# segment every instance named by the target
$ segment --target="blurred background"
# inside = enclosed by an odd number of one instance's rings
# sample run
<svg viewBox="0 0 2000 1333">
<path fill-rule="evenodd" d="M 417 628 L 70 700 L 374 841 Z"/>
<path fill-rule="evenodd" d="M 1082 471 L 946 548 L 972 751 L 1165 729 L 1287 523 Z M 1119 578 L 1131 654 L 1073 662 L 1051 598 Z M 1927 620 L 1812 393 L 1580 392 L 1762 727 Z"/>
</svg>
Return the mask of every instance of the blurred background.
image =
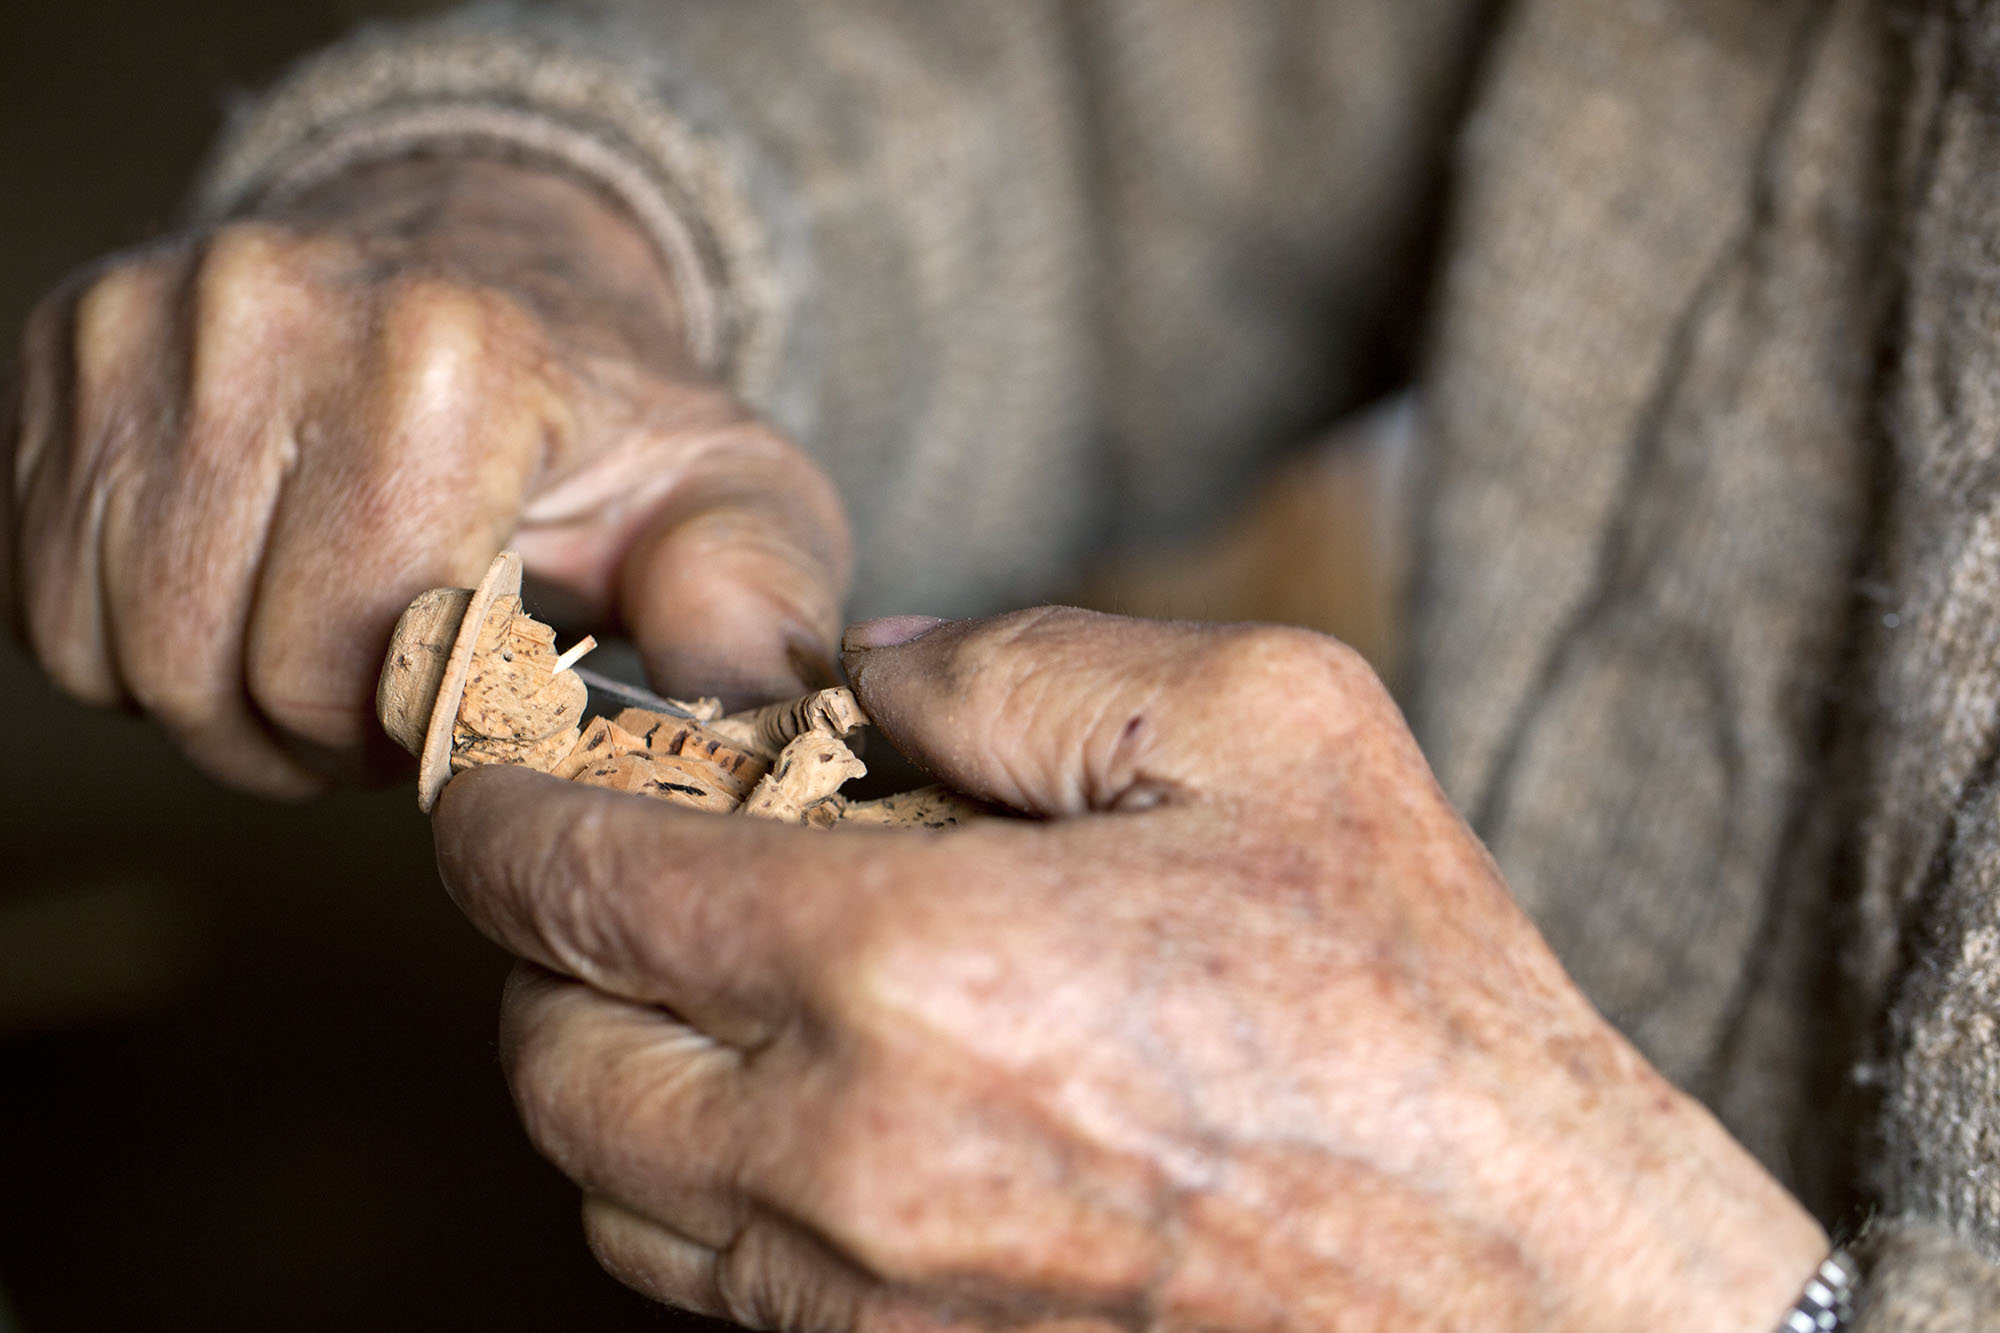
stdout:
<svg viewBox="0 0 2000 1333">
<path fill-rule="evenodd" d="M 0 1330 L 660 1329 L 676 1322 L 602 1276 L 581 1244 L 573 1189 L 531 1153 L 515 1123 L 493 1053 L 497 995 L 508 962 L 462 922 L 437 886 L 426 827 L 408 790 L 282 808 L 223 793 L 185 767 L 146 726 L 60 701 L 8 641 L 0 654 L 0 1018 Z M 0 327 L 11 372 L 15 331 L 33 300 L 72 267 L 166 228 L 231 94 L 267 83 L 288 61 L 367 18 L 421 10 L 412 0 L 71 0 L 8 6 L 1 62 Z"/>
<path fill-rule="evenodd" d="M 573 1189 L 532 1154 L 515 1123 L 493 1053 L 496 998 L 508 961 L 462 923 L 436 884 L 427 830 L 408 789 L 283 808 L 222 792 L 184 766 L 145 724 L 68 705 L 5 642 L 0 652 L 0 990 L 0 1333 L 76 1330 L 649 1329 L 696 1324 L 650 1307 L 599 1273 L 580 1242 Z M 11 7 L 0 67 L 7 94 L 0 120 L 0 334 L 8 349 L 31 302 L 75 266 L 171 227 L 182 193 L 231 96 L 266 83 L 290 60 L 366 19 L 422 12 L 422 0 L 71 0 Z M 1244 516 L 1188 551 L 1116 564 L 1076 591 L 1079 601 L 1131 612 L 1290 621 L 1338 631 L 1388 667 L 1402 412 L 1394 407 L 1284 468 Z"/>
</svg>

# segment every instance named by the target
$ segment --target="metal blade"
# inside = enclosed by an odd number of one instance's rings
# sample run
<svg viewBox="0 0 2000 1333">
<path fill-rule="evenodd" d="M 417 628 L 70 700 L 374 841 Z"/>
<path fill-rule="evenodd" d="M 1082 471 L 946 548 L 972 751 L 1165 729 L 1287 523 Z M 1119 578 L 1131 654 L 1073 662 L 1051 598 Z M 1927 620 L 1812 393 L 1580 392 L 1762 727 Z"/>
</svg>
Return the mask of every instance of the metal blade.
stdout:
<svg viewBox="0 0 2000 1333">
<path fill-rule="evenodd" d="M 584 682 L 590 693 L 590 704 L 586 710 L 588 714 L 612 713 L 630 707 L 696 721 L 694 714 L 680 705 L 644 689 L 597 673 L 582 667 L 571 667 L 571 671 Z"/>
</svg>

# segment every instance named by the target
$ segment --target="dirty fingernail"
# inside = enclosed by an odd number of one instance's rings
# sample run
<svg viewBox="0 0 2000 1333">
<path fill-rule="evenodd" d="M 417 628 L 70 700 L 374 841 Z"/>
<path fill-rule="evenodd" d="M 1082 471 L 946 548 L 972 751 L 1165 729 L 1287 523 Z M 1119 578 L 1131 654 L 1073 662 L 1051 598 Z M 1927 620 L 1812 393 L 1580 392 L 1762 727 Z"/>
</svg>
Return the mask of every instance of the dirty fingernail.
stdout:
<svg viewBox="0 0 2000 1333">
<path fill-rule="evenodd" d="M 851 652 L 896 647 L 909 643 L 945 623 L 942 618 L 919 615 L 906 615 L 880 618 L 856 623 L 847 629 L 842 642 L 843 652 Z"/>
</svg>

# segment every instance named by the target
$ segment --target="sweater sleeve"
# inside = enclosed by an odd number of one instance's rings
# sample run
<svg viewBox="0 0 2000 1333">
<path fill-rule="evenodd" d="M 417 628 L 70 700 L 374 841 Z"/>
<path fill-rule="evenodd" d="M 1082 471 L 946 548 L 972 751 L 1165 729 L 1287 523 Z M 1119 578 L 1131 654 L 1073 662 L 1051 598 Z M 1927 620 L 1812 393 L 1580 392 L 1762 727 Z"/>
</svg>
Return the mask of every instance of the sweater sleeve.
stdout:
<svg viewBox="0 0 2000 1333">
<path fill-rule="evenodd" d="M 1857 650 L 1873 676 L 1850 691 L 1860 735 L 1852 916 L 1845 925 L 1847 986 L 1859 1028 L 1870 1033 L 1852 1080 L 1866 1105 L 1860 1186 L 1880 1211 L 1857 1248 L 1867 1269 L 1861 1327 L 1869 1333 L 1956 1333 L 2000 1327 L 2000 769 L 2000 397 L 2000 270 L 1993 262 L 2000 219 L 2000 6 L 1983 3 L 1931 8 L 1911 30 L 1898 191 L 1904 234 L 1900 325 L 1893 332 L 1877 558 L 1866 592 Z"/>
<path fill-rule="evenodd" d="M 1925 872 L 1925 901 L 1910 918 L 1903 959 L 1878 1056 L 1861 1071 L 1882 1097 L 1874 1127 L 1870 1190 L 1883 1207 L 1855 1248 L 1866 1269 L 1862 1329 L 1869 1333 L 1958 1333 L 2000 1327 L 2000 1041 L 2000 805 L 1987 778 L 1974 777 L 1958 794 L 1950 825 Z M 1950 763 L 1940 746 L 1929 745 L 1939 769 Z M 1988 537 L 1987 561 L 2000 560 L 2000 550 Z M 1955 678 L 1963 689 L 1973 679 L 1953 673 L 1936 681 Z M 1989 588 L 1972 595 L 1981 602 L 1994 596 Z"/>
<path fill-rule="evenodd" d="M 652 237 L 680 292 L 693 351 L 751 404 L 821 457 L 846 496 L 860 541 L 856 613 L 895 609 L 973 611 L 1049 594 L 1113 528 L 1142 533 L 1201 514 L 1260 453 L 1296 437 L 1380 384 L 1386 333 L 1413 272 L 1481 0 L 1340 0 L 1322 5 L 1194 0 L 568 0 L 536 5 L 500 0 L 418 24 L 370 29 L 308 62 L 235 119 L 199 188 L 197 214 L 208 221 L 245 211 L 372 158 L 473 148 L 541 160 L 584 176 L 621 201 Z"/>
<path fill-rule="evenodd" d="M 1877 1224 L 1857 1248 L 1868 1271 L 1861 1288 L 1856 1327 L 1857 1333 L 1964 1333 L 2000 1327 L 2000 1269 L 1974 1242 L 1934 1223 L 1906 1218 Z"/>
</svg>

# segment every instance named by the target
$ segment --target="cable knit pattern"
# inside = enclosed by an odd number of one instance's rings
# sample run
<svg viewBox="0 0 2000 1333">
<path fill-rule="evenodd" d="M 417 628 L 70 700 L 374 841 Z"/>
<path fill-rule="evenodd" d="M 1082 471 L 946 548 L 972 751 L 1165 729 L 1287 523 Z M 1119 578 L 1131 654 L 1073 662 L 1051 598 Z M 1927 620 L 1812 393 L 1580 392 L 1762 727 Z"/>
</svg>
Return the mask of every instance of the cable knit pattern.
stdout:
<svg viewBox="0 0 2000 1333">
<path fill-rule="evenodd" d="M 1420 375 L 1429 473 L 1414 600 L 1412 718 L 1438 770 L 1579 982 L 1608 1015 L 1832 1222 L 1868 1224 L 1862 1328 L 1877 1333 L 2000 1328 L 2000 232 L 2000 5 L 1976 0 L 1420 0 L 577 0 L 482 6 L 434 23 L 368 33 L 307 65 L 237 123 L 202 191 L 203 216 L 225 216 L 378 155 L 482 146 L 532 156 L 599 182 L 648 229 L 689 305 L 696 351 L 829 466 L 861 534 L 860 611 L 972 611 L 1046 595 L 1107 532 L 1139 541 L 1215 514 L 1258 460 L 1392 380 L 1414 310 L 1433 311 Z M 1448 190 L 1442 256 L 1428 248 Z"/>
</svg>

